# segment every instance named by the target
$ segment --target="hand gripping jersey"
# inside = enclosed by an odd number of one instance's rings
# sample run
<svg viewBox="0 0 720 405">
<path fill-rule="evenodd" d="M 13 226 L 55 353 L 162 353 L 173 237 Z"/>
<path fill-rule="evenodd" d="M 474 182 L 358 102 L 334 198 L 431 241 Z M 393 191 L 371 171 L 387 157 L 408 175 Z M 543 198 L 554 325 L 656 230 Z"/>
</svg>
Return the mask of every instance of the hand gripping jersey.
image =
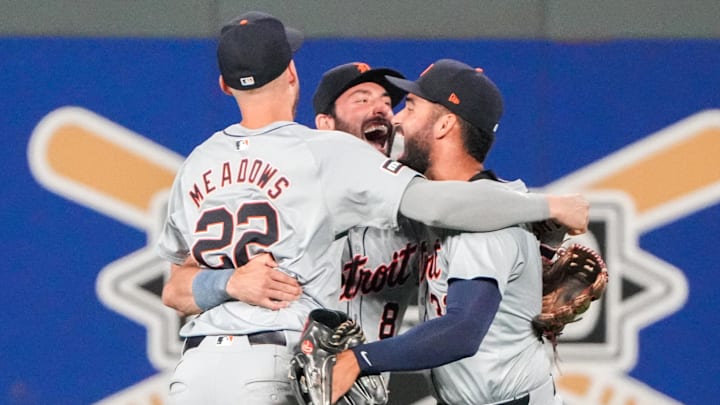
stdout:
<svg viewBox="0 0 720 405">
<path fill-rule="evenodd" d="M 445 314 L 449 279 L 491 278 L 496 280 L 502 298 L 498 311 L 476 354 L 470 357 L 431 370 L 433 384 L 439 399 L 448 404 L 489 404 L 515 397 L 539 386 L 548 381 L 551 371 L 551 363 L 541 343 L 534 334 L 531 325 L 532 318 L 540 312 L 542 295 L 542 273 L 538 242 L 533 234 L 523 227 L 517 226 L 497 231 L 482 233 L 461 233 L 429 227 L 429 244 L 422 247 L 430 254 L 424 261 L 422 303 L 425 319 L 433 319 Z M 516 188 L 523 187 L 519 182 L 507 184 Z"/>
<path fill-rule="evenodd" d="M 235 301 L 230 301 L 204 312 L 183 327 L 181 336 L 232 334 L 246 334 L 258 331 L 289 329 L 300 331 L 308 313 L 316 307 L 336 307 L 340 277 L 336 261 L 327 251 L 336 236 L 354 226 L 389 228 L 397 227 L 397 214 L 403 191 L 416 173 L 381 155 L 363 141 L 341 132 L 313 130 L 293 122 L 277 122 L 261 129 L 250 130 L 236 124 L 216 133 L 193 151 L 182 166 L 174 182 L 169 200 L 167 221 L 158 241 L 156 250 L 161 257 L 180 265 L 190 253 L 204 268 L 237 268 L 259 252 L 271 252 L 282 270 L 298 279 L 303 288 L 303 296 L 287 308 L 275 311 Z"/>
</svg>

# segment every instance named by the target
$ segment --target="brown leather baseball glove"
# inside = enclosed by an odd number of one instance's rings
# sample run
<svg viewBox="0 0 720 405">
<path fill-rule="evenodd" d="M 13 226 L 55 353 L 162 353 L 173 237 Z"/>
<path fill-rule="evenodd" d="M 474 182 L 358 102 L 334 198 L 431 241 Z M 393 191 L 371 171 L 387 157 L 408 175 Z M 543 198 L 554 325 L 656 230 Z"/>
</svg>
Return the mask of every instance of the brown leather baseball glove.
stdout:
<svg viewBox="0 0 720 405">
<path fill-rule="evenodd" d="M 585 246 L 578 244 L 573 244 L 566 248 L 559 248 L 553 260 L 545 261 L 543 272 L 543 290 L 542 313 L 533 318 L 532 325 L 539 338 L 545 337 L 552 343 L 554 348 L 566 324 L 579 320 L 579 315 L 587 311 L 592 301 L 599 299 L 604 292 L 608 281 L 607 269 L 604 261 L 597 252 Z"/>
</svg>

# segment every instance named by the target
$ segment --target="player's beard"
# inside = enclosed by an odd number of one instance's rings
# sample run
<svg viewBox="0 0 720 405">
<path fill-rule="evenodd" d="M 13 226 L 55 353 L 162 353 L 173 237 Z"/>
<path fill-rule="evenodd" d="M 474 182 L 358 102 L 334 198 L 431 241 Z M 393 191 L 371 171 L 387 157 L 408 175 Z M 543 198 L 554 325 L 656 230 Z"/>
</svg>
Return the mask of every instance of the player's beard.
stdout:
<svg viewBox="0 0 720 405">
<path fill-rule="evenodd" d="M 414 135 L 410 136 L 405 135 L 404 140 L 404 148 L 403 155 L 397 160 L 420 173 L 426 173 L 430 165 L 430 141 L 432 133 L 432 123 L 418 130 Z"/>
<path fill-rule="evenodd" d="M 333 116 L 335 123 L 334 130 L 345 132 L 362 139 L 362 135 L 360 132 L 359 128 L 353 128 L 348 122 L 343 120 L 337 116 Z"/>
<path fill-rule="evenodd" d="M 337 116 L 334 116 L 335 124 L 335 129 L 341 131 L 349 133 L 358 138 L 366 142 L 382 153 L 385 153 L 387 140 L 392 130 L 392 123 L 388 120 L 384 118 L 378 117 L 364 120 L 359 126 L 354 126 L 349 122 L 344 120 Z"/>
</svg>

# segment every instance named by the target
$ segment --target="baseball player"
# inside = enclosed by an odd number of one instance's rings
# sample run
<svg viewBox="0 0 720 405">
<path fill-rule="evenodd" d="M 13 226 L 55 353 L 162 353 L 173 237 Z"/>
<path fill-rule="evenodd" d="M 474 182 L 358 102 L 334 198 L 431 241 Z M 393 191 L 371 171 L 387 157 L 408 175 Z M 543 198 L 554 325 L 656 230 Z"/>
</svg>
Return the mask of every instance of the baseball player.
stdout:
<svg viewBox="0 0 720 405">
<path fill-rule="evenodd" d="M 349 230 L 346 237 L 337 239 L 330 251 L 340 250 L 342 281 L 337 307 L 360 324 L 367 339 L 373 341 L 397 335 L 407 308 L 417 292 L 418 280 L 418 236 L 413 233 L 413 228 L 403 224 L 404 219 L 400 218 L 400 229 L 388 229 L 357 227 Z M 363 140 L 385 155 L 390 153 L 393 109 L 403 98 L 405 93 L 385 80 L 386 75 L 403 78 L 399 72 L 385 68 L 371 68 L 367 63 L 356 62 L 340 65 L 324 73 L 313 97 L 313 104 L 316 115 L 315 120 L 317 129 L 338 130 L 349 133 Z"/>
<path fill-rule="evenodd" d="M 545 405 L 563 403 L 554 388 L 550 360 L 531 326 L 532 317 L 540 313 L 542 296 L 542 269 L 538 240 L 526 226 L 516 226 L 497 231 L 482 233 L 462 233 L 429 227 L 428 238 L 434 248 L 424 260 L 422 300 L 425 322 L 394 338 L 355 347 L 338 355 L 333 377 L 333 398 L 339 398 L 360 373 L 370 374 L 387 371 L 429 369 L 436 397 L 441 404 Z M 409 92 L 405 107 L 394 120 L 405 129 L 406 139 L 404 160 L 413 165 L 426 168 L 425 173 L 430 178 L 466 180 L 477 183 L 492 183 L 515 189 L 525 189 L 521 182 L 501 182 L 492 172 L 484 168 L 483 162 L 493 142 L 495 131 L 503 110 L 502 97 L 493 82 L 480 71 L 458 61 L 443 59 L 432 64 L 416 82 L 387 77 L 392 83 Z"/>
<path fill-rule="evenodd" d="M 292 121 L 299 94 L 299 79 L 292 57 L 302 42 L 301 32 L 284 27 L 281 21 L 265 13 L 249 11 L 222 28 L 217 51 L 221 89 L 236 100 L 243 120 L 217 132 L 196 148 L 180 168 L 170 193 L 166 223 L 156 245 L 157 254 L 179 267 L 190 257 L 202 267 L 220 270 L 238 268 L 260 253 L 271 253 L 281 271 L 299 281 L 303 294 L 289 305 L 276 311 L 234 300 L 209 308 L 188 322 L 180 332 L 186 338 L 184 354 L 173 375 L 170 386 L 170 399 L 173 404 L 223 403 L 283 404 L 295 402 L 285 372 L 307 314 L 316 307 L 333 307 L 341 277 L 327 251 L 335 237 L 354 226 L 396 228 L 398 214 L 425 223 L 466 230 L 480 231 L 552 217 L 581 232 L 587 228 L 588 203 L 582 196 L 555 197 L 511 192 L 494 185 L 488 187 L 461 182 L 430 182 L 408 168 L 380 154 L 366 143 L 341 132 L 312 130 Z M 197 274 L 192 283 L 226 297 L 226 284 L 232 272 L 210 271 Z M 195 301 L 203 310 L 203 299 Z"/>
<path fill-rule="evenodd" d="M 413 227 L 401 226 L 399 230 L 374 228 L 351 228 L 344 237 L 338 238 L 328 251 L 339 258 L 343 284 L 337 294 L 338 308 L 360 323 L 368 340 L 372 341 L 392 336 L 398 332 L 406 309 L 415 296 L 418 283 L 418 235 L 411 234 Z M 317 129 L 340 130 L 354 135 L 386 155 L 392 127 L 392 108 L 402 100 L 405 93 L 387 82 L 385 75 L 404 77 L 398 72 L 385 68 L 372 69 L 367 63 L 355 62 L 337 66 L 324 74 L 313 97 Z M 234 292 L 230 295 L 240 300 L 273 309 L 278 309 L 299 297 L 300 290 L 295 279 L 274 268 L 276 264 L 271 256 L 261 255 L 236 271 L 225 288 Z M 188 316 L 202 312 L 193 300 L 192 279 L 200 271 L 206 272 L 216 270 L 201 270 L 197 265 L 189 264 L 172 273 L 163 290 L 164 303 Z M 195 293 L 201 296 L 212 296 L 211 291 L 201 291 L 197 287 Z M 205 304 L 212 307 L 224 303 L 223 296 L 220 301 Z"/>
</svg>

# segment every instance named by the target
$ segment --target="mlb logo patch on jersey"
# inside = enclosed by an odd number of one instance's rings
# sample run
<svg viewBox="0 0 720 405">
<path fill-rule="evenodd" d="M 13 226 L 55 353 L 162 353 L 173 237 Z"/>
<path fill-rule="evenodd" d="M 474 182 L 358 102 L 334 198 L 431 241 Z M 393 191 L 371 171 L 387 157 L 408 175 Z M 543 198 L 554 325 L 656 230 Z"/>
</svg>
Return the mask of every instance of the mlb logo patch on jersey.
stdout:
<svg viewBox="0 0 720 405">
<path fill-rule="evenodd" d="M 241 139 L 243 140 L 236 141 L 236 149 L 239 151 L 243 151 L 248 149 L 249 147 L 249 139 Z"/>
<path fill-rule="evenodd" d="M 397 174 L 402 168 L 403 164 L 394 160 L 390 159 L 387 159 L 382 166 L 383 169 L 393 174 Z"/>
</svg>

